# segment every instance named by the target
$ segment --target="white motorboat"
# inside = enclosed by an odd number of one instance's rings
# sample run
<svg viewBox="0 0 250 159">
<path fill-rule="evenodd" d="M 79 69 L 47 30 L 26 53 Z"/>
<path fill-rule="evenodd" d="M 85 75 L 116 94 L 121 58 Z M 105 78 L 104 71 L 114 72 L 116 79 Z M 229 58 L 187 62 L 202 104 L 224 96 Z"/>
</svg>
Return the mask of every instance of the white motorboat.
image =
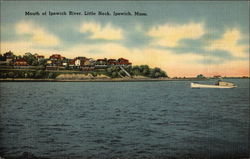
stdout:
<svg viewBox="0 0 250 159">
<path fill-rule="evenodd" d="M 238 87 L 234 84 L 229 82 L 219 81 L 217 83 L 213 85 L 203 84 L 196 83 L 192 82 L 191 84 L 191 88 L 233 88 Z"/>
</svg>

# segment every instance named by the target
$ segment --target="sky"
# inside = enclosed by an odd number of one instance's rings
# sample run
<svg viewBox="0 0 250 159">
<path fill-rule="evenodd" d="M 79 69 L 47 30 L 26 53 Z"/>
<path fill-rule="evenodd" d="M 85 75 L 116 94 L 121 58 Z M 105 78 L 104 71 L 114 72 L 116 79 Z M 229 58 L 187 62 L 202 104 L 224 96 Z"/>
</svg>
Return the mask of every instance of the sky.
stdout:
<svg viewBox="0 0 250 159">
<path fill-rule="evenodd" d="M 70 2 L 66 1 L 0 1 L 1 7 L 1 21 L 0 25 L 1 39 L 1 46 L 0 53 L 2 54 L 10 50 L 17 55 L 22 55 L 27 52 L 36 53 L 49 57 L 52 54 L 60 54 L 65 57 L 72 58 L 79 56 L 83 56 L 96 59 L 101 58 L 127 58 L 135 65 L 147 64 L 151 67 L 158 67 L 167 72 L 168 76 L 173 77 L 192 77 L 202 74 L 206 76 L 212 76 L 216 75 L 227 76 L 249 76 L 249 2 L 245 1 L 153 1 L 74 1 Z M 100 11 L 105 12 L 109 12 L 111 16 L 91 15 L 85 15 L 84 12 L 93 12 L 97 13 Z M 113 11 L 118 12 L 130 12 L 132 16 L 114 16 Z M 66 12 L 67 15 L 58 15 L 50 16 L 48 12 Z M 28 16 L 24 14 L 27 12 L 39 12 L 41 15 L 36 15 Z M 77 12 L 81 12 L 83 15 L 68 15 L 69 11 Z M 135 16 L 134 12 L 146 13 L 146 16 Z M 46 15 L 41 14 L 46 11 Z"/>
</svg>

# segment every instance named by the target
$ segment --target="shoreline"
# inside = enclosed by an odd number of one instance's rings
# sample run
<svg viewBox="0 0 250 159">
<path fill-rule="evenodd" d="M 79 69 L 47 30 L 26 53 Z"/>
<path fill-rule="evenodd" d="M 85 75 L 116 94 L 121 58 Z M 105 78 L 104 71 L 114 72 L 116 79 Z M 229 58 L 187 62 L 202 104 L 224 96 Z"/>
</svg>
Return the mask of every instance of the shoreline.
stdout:
<svg viewBox="0 0 250 159">
<path fill-rule="evenodd" d="M 31 79 L 25 78 L 27 79 L 21 78 L 11 78 L 1 79 L 0 77 L 0 82 L 152 82 L 169 81 L 202 81 L 209 80 L 211 79 L 207 79 L 189 78 L 95 78 L 77 79 Z M 242 78 L 238 77 L 240 78 L 225 78 L 228 79 L 250 79 L 248 78 Z"/>
</svg>

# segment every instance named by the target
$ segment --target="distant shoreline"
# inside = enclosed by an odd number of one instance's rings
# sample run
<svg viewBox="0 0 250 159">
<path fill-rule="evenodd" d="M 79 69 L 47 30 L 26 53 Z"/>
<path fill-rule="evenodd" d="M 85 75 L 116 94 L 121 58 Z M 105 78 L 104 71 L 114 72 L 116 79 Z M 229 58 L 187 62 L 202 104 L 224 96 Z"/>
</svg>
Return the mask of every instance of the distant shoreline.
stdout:
<svg viewBox="0 0 250 159">
<path fill-rule="evenodd" d="M 0 79 L 0 82 L 151 82 L 168 81 L 199 81 L 210 80 L 208 79 L 190 78 L 118 78 L 100 79 L 102 78 L 84 79 L 35 79 L 11 78 L 7 78 L 5 79 Z M 247 78 L 237 77 L 233 77 L 231 78 L 223 78 L 226 79 L 249 79 L 249 77 Z M 209 78 L 212 79 L 216 79 L 214 78 Z"/>
</svg>

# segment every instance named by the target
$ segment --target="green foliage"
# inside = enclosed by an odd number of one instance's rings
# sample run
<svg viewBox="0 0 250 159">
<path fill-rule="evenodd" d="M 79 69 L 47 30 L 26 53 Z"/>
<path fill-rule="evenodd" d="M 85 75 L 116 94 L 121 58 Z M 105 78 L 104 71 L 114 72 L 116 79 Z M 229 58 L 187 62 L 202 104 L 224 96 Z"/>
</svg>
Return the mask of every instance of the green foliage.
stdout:
<svg viewBox="0 0 250 159">
<path fill-rule="evenodd" d="M 14 72 L 8 72 L 8 77 L 10 78 L 14 78 Z"/>
<path fill-rule="evenodd" d="M 113 78 L 117 78 L 118 77 L 118 73 L 114 71 L 113 73 L 112 71 L 111 77 Z"/>
<path fill-rule="evenodd" d="M 34 73 L 32 72 L 28 72 L 27 74 L 27 78 L 34 78 Z"/>
<path fill-rule="evenodd" d="M 38 65 L 40 66 L 44 66 L 46 64 L 46 60 L 45 59 L 41 59 L 40 61 L 39 59 Z"/>
<path fill-rule="evenodd" d="M 206 78 L 204 75 L 200 74 L 195 77 L 201 79 Z"/>
<path fill-rule="evenodd" d="M 45 72 L 42 70 L 37 70 L 35 73 L 34 78 L 44 78 L 45 76 Z"/>
<path fill-rule="evenodd" d="M 30 53 L 25 53 L 25 55 L 23 57 L 25 61 L 27 61 L 28 64 L 31 65 L 35 66 L 39 64 L 38 63 L 36 57 Z"/>
<path fill-rule="evenodd" d="M 131 67 L 132 66 L 124 67 L 124 68 L 128 73 L 134 76 L 139 75 L 148 77 L 153 78 L 168 77 L 166 73 L 167 72 L 165 72 L 159 68 L 151 68 L 147 65 L 143 65 L 139 66 L 135 66 Z M 114 78 L 120 77 L 120 75 L 122 76 L 126 76 L 126 73 L 123 71 L 117 66 L 113 66 L 111 67 L 106 69 L 106 74 L 111 77 Z"/>
<path fill-rule="evenodd" d="M 50 79 L 56 78 L 57 74 L 52 72 L 48 73 L 48 76 L 46 76 Z"/>
<path fill-rule="evenodd" d="M 113 67 L 110 67 L 106 69 L 106 73 L 109 77 L 116 78 L 118 77 L 118 73 L 120 70 L 120 68 L 116 66 L 111 66 Z"/>
<path fill-rule="evenodd" d="M 93 77 L 96 77 L 97 76 L 97 72 L 93 72 L 91 73 Z"/>
<path fill-rule="evenodd" d="M 140 75 L 153 78 L 166 77 L 168 77 L 166 73 L 167 72 L 165 72 L 159 68 L 156 68 L 158 67 L 151 69 L 153 68 L 151 68 L 147 65 L 142 65 L 140 66 L 136 66 L 132 67 L 131 71 L 128 73 L 131 73 L 133 75 Z"/>
</svg>

